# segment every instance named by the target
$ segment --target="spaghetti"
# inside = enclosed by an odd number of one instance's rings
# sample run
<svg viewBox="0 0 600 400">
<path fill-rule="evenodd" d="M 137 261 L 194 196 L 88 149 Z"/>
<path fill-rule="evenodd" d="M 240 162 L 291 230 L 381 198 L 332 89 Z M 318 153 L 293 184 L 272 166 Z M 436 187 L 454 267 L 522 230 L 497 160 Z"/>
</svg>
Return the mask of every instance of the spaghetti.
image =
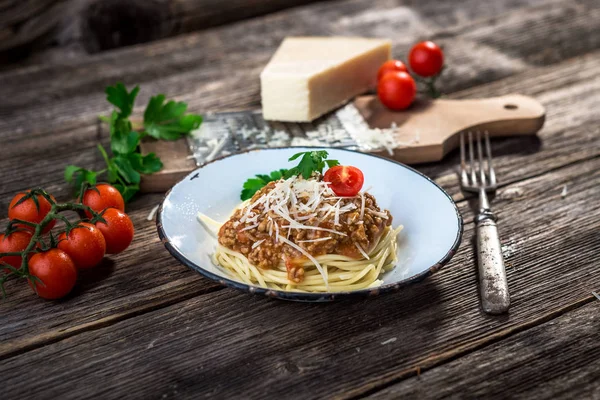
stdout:
<svg viewBox="0 0 600 400">
<path fill-rule="evenodd" d="M 219 241 L 212 258 L 213 263 L 223 268 L 231 278 L 251 285 L 280 290 L 306 292 L 337 292 L 364 289 L 382 285 L 381 275 L 394 267 L 397 261 L 397 236 L 403 227 L 391 228 L 392 218 L 388 211 L 379 209 L 373 196 L 363 191 L 352 197 L 338 197 L 318 175 L 307 180 L 297 176 L 270 183 L 237 208 L 229 220 L 222 225 L 203 214 L 198 215 L 199 220 Z"/>
</svg>

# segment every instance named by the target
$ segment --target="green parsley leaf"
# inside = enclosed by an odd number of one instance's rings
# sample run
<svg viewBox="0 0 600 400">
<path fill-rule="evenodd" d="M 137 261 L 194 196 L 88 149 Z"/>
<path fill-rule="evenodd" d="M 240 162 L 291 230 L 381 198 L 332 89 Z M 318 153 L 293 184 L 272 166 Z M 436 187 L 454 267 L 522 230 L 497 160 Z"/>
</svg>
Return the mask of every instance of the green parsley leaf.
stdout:
<svg viewBox="0 0 600 400">
<path fill-rule="evenodd" d="M 268 175 L 260 174 L 256 175 L 256 178 L 250 178 L 245 182 L 240 196 L 242 200 L 250 199 L 255 193 L 270 182 L 289 178 L 296 175 L 300 175 L 305 179 L 309 179 L 314 172 L 322 173 L 325 166 L 332 167 L 340 164 L 337 160 L 326 160 L 328 156 L 328 152 L 323 149 L 318 151 L 310 151 L 297 153 L 290 157 L 288 161 L 293 161 L 301 158 L 297 166 L 290 169 L 282 169 L 272 172 Z"/>
<path fill-rule="evenodd" d="M 298 153 L 289 158 L 289 161 L 293 161 L 302 156 L 301 160 L 293 173 L 288 173 L 290 177 L 296 174 L 302 175 L 305 179 L 309 179 L 313 172 L 323 173 L 322 172 L 326 164 L 325 160 L 328 156 L 328 152 L 323 150 L 318 151 L 311 151 Z M 337 160 L 328 160 L 327 165 L 333 164 L 338 166 Z"/>
<path fill-rule="evenodd" d="M 169 101 L 164 105 L 165 97 L 162 93 L 151 98 L 145 111 L 144 116 L 144 125 L 145 133 L 157 139 L 170 140 L 176 140 L 185 135 L 198 128 L 202 121 L 202 116 L 193 114 L 184 115 L 187 109 L 187 104 L 182 102 Z"/>
<path fill-rule="evenodd" d="M 251 198 L 258 191 L 269 182 L 259 178 L 251 178 L 245 181 L 243 185 L 243 189 L 241 193 L 241 200 L 247 200 Z"/>
<path fill-rule="evenodd" d="M 83 168 L 74 165 L 70 165 L 65 168 L 64 176 L 65 182 L 66 180 L 69 184 L 73 181 L 73 177 L 75 173 L 79 172 Z"/>
<path fill-rule="evenodd" d="M 164 165 L 161 161 L 154 153 L 150 153 L 143 157 L 140 153 L 130 153 L 128 157 L 134 169 L 139 172 L 145 174 L 151 174 L 160 171 Z"/>
<path fill-rule="evenodd" d="M 139 184 L 141 178 L 139 173 L 133 167 L 130 161 L 126 156 L 118 155 L 113 160 L 119 174 L 124 180 L 127 184 Z"/>
<path fill-rule="evenodd" d="M 272 171 L 270 174 L 270 178 L 272 181 L 276 181 L 282 178 L 288 171 L 287 169 L 279 169 L 281 170 Z"/>
<path fill-rule="evenodd" d="M 135 100 L 140 89 L 136 86 L 129 92 L 121 82 L 106 88 L 107 101 L 116 107 L 109 116 L 99 116 L 101 121 L 108 123 L 110 135 L 110 156 L 102 145 L 98 144 L 98 148 L 106 164 L 106 169 L 96 172 L 75 166 L 66 166 L 65 171 L 65 180 L 80 190 L 84 182 L 94 185 L 97 181 L 99 175 L 106 174 L 106 180 L 118 189 L 124 197 L 125 201 L 129 201 L 139 190 L 141 174 L 150 174 L 160 171 L 163 167 L 161 160 L 153 153 L 142 155 L 139 151 L 140 140 L 147 134 L 157 139 L 175 140 L 199 127 L 202 121 L 202 116 L 193 114 L 185 114 L 188 104 L 181 102 L 169 101 L 165 103 L 165 96 L 160 94 L 151 98 L 144 114 L 144 131 L 134 130 L 132 123 L 129 118 L 134 108 Z"/>
<path fill-rule="evenodd" d="M 120 192 L 123 197 L 125 202 L 126 202 L 130 201 L 133 197 L 139 190 L 139 185 L 135 184 L 128 185 L 118 184 L 114 184 L 114 187 Z"/>
<path fill-rule="evenodd" d="M 137 86 L 129 93 L 126 88 L 122 83 L 118 82 L 115 86 L 108 86 L 105 91 L 107 95 L 107 101 L 117 107 L 120 111 L 119 118 L 123 119 L 128 118 L 131 114 L 133 110 L 135 99 L 139 91 L 139 87 Z"/>
<path fill-rule="evenodd" d="M 140 134 L 134 131 L 130 131 L 128 132 L 116 132 L 111 138 L 111 149 L 114 154 L 126 154 L 135 152 L 140 142 Z"/>
<path fill-rule="evenodd" d="M 72 184 L 75 189 L 77 195 L 79 195 L 79 192 L 84 182 L 86 182 L 91 185 L 95 185 L 97 182 L 97 177 L 98 173 L 87 169 L 72 165 L 70 165 L 65 168 L 64 177 L 66 181 Z M 34 202 L 36 199 L 34 197 Z"/>
</svg>

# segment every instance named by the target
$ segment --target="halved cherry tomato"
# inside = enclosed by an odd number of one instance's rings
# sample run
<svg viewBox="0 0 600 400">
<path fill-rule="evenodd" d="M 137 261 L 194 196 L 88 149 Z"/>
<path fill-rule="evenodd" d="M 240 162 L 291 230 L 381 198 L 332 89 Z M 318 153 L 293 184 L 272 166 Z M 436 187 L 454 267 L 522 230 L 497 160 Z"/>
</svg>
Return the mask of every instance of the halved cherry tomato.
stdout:
<svg viewBox="0 0 600 400">
<path fill-rule="evenodd" d="M 364 176 L 361 170 L 352 166 L 334 166 L 326 171 L 323 180 L 330 183 L 330 186 L 337 196 L 350 197 L 357 195 L 360 191 L 364 182 Z"/>
<path fill-rule="evenodd" d="M 106 243 L 103 235 L 96 226 L 86 222 L 81 222 L 77 225 L 81 226 L 73 229 L 69 232 L 68 239 L 65 233 L 60 234 L 59 239 L 58 248 L 66 252 L 73 261 L 78 269 L 84 269 L 91 268 L 99 264 L 105 255 L 106 249 Z"/>
<path fill-rule="evenodd" d="M 97 222 L 96 226 L 102 233 L 106 242 L 106 253 L 111 254 L 119 253 L 126 249 L 129 246 L 133 239 L 134 233 L 134 227 L 132 222 L 128 216 L 123 212 L 114 208 L 108 208 L 102 215 L 106 222 L 107 223 Z"/>
<path fill-rule="evenodd" d="M 115 208 L 121 211 L 125 211 L 125 205 L 124 200 L 120 192 L 114 187 L 108 184 L 96 184 L 96 190 L 92 188 L 86 190 L 84 194 L 82 203 L 99 213 L 108 208 Z M 88 218 L 91 218 L 91 214 L 86 212 Z"/>
<path fill-rule="evenodd" d="M 428 77 L 439 74 L 444 64 L 444 57 L 443 52 L 439 46 L 430 41 L 426 41 L 418 43 L 411 48 L 409 55 L 409 63 L 412 71 L 421 76 Z"/>
<path fill-rule="evenodd" d="M 410 106 L 414 99 L 416 94 L 416 85 L 414 80 L 407 72 L 389 72 L 382 77 L 378 84 L 377 90 L 380 101 L 387 107 L 393 110 L 399 110 L 404 109 Z"/>
<path fill-rule="evenodd" d="M 20 199 L 26 195 L 26 193 L 18 193 L 12 200 L 9 206 L 8 215 L 9 219 L 18 219 L 34 223 L 38 223 L 42 221 L 50 211 L 51 207 L 50 202 L 40 195 L 36 195 L 38 202 L 39 210 L 32 197 L 22 203 L 16 206 L 15 205 Z M 49 232 L 55 224 L 55 221 L 50 221 L 43 230 L 43 234 Z M 20 227 L 33 231 L 33 227 L 26 225 L 18 225 Z M 51 199 L 55 199 L 52 195 Z"/>
<path fill-rule="evenodd" d="M 26 249 L 30 242 L 32 235 L 29 231 L 14 231 L 7 236 L 4 234 L 0 234 L 0 253 L 15 252 L 20 252 Z M 17 269 L 21 268 L 22 256 L 6 256 L 4 257 L 0 257 L 0 268 L 4 262 Z M 4 269 L 8 274 L 9 270 Z"/>
<path fill-rule="evenodd" d="M 403 62 L 399 60 L 389 60 L 382 64 L 378 71 L 377 77 L 377 81 L 381 80 L 384 75 L 389 72 L 408 72 L 407 68 Z"/>
<path fill-rule="evenodd" d="M 75 264 L 65 252 L 57 248 L 53 248 L 44 252 L 34 254 L 29 261 L 29 273 L 42 281 L 35 281 L 35 289 L 34 284 L 30 279 L 29 284 L 39 296 L 45 299 L 58 299 L 67 295 L 73 288 L 76 282 L 77 276 L 77 270 Z"/>
</svg>

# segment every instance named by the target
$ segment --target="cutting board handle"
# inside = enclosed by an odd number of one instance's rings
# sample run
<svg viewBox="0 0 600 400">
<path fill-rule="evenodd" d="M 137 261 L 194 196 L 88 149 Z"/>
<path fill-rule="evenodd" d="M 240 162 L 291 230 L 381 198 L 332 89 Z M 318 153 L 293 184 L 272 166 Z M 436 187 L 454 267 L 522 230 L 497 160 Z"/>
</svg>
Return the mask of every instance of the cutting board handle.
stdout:
<svg viewBox="0 0 600 400">
<path fill-rule="evenodd" d="M 515 93 L 503 96 L 488 98 L 455 100 L 451 99 L 442 99 L 419 101 L 406 110 L 392 111 L 383 106 L 375 96 L 362 96 L 356 99 L 354 104 L 367 123 L 369 127 L 383 129 L 388 128 L 394 124 L 398 127 L 395 132 L 395 139 L 402 144 L 394 149 L 394 158 L 404 163 L 421 163 L 441 160 L 443 156 L 457 147 L 459 134 L 463 131 L 487 131 L 492 136 L 534 135 L 542 128 L 545 118 L 545 109 L 536 99 Z"/>
<path fill-rule="evenodd" d="M 466 126 L 462 129 L 486 130 L 493 136 L 506 136 L 534 134 L 542 128 L 545 118 L 545 108 L 536 100 L 527 96 L 516 94 L 484 99 L 470 100 L 461 100 L 463 106 L 470 109 L 473 117 L 470 121 L 478 121 L 480 122 L 470 126 Z"/>
</svg>

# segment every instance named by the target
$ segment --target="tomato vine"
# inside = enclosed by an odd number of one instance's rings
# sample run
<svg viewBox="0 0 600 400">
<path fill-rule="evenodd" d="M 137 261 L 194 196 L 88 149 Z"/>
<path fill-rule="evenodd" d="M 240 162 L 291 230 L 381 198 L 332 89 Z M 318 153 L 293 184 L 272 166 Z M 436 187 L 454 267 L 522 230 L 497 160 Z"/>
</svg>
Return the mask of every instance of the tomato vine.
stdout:
<svg viewBox="0 0 600 400">
<path fill-rule="evenodd" d="M 39 201 L 37 196 L 41 196 L 50 203 L 51 206 L 49 211 L 39 223 L 35 223 L 20 219 L 12 219 L 9 224 L 4 234 L 4 238 L 17 231 L 22 230 L 31 230 L 23 227 L 28 227 L 34 229 L 28 245 L 23 251 L 13 252 L 0 252 L 0 265 L 5 271 L 0 278 L 0 290 L 4 298 L 6 295 L 4 283 L 13 276 L 21 278 L 27 279 L 32 283 L 35 291 L 37 284 L 41 283 L 40 279 L 29 273 L 29 256 L 34 253 L 47 250 L 50 248 L 56 247 L 57 243 L 56 239 L 52 233 L 49 234 L 50 242 L 46 247 L 43 237 L 45 228 L 54 221 L 59 220 L 65 222 L 65 232 L 68 237 L 70 231 L 80 226 L 79 223 L 87 220 L 86 213 L 92 216 L 90 220 L 91 224 L 98 222 L 106 222 L 100 213 L 85 205 L 80 203 L 59 203 L 43 189 L 37 188 L 31 190 L 22 197 L 13 206 L 13 208 L 31 199 L 39 210 Z M 2 260 L 3 257 L 9 257 L 16 256 L 21 257 L 21 264 L 18 269 Z M 80 218 L 76 223 L 72 223 L 61 213 L 67 211 L 72 211 L 77 212 Z M 82 191 L 85 191 L 85 184 Z"/>
</svg>

